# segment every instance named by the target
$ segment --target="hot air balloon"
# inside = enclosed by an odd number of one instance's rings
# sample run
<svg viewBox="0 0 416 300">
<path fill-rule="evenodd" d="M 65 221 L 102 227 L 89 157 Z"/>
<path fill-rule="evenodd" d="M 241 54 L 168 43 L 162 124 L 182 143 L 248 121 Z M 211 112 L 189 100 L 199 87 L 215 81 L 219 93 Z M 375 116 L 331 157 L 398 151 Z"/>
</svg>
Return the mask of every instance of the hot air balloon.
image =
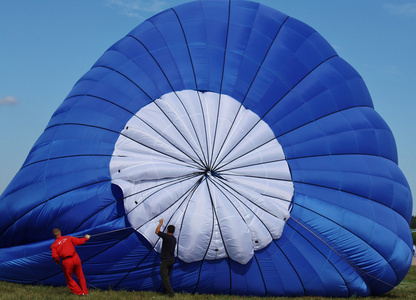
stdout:
<svg viewBox="0 0 416 300">
<path fill-rule="evenodd" d="M 154 232 L 160 218 L 176 227 L 176 260 L 171 279 L 175 292 L 291 296 L 363 296 L 380 294 L 391 290 L 405 277 L 412 260 L 412 243 L 409 225 L 413 203 L 410 188 L 398 165 L 396 145 L 391 130 L 375 110 L 363 79 L 330 45 L 320 34 L 304 23 L 266 6 L 247 1 L 201 0 L 180 5 L 162 12 L 145 21 L 109 48 L 76 84 L 54 114 L 19 171 L 0 197 L 0 280 L 31 284 L 65 285 L 64 276 L 50 257 L 51 231 L 58 226 L 64 234 L 82 236 L 87 233 L 92 236 L 88 243 L 78 248 L 87 282 L 92 288 L 160 291 L 159 262 L 160 241 Z"/>
</svg>

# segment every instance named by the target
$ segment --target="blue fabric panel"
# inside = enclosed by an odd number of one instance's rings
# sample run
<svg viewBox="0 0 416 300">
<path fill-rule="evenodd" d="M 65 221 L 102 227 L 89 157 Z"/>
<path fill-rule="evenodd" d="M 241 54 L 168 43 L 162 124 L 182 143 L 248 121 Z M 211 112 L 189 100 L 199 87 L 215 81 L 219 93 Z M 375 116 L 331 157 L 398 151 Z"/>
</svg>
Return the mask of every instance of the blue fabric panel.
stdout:
<svg viewBox="0 0 416 300">
<path fill-rule="evenodd" d="M 362 78 L 354 77 L 350 79 L 348 74 L 339 74 L 337 70 L 332 67 L 327 68 L 328 65 L 337 61 L 341 60 L 336 56 L 317 68 L 303 80 L 288 94 L 283 99 L 277 98 L 278 102 L 273 107 L 268 109 L 268 113 L 264 118 L 272 127 L 277 137 L 285 133 L 318 119 L 336 112 L 342 110 L 355 106 L 371 106 L 371 100 L 368 95 L 368 92 L 360 97 L 352 95 L 350 90 L 345 91 L 338 86 L 345 84 L 344 81 L 351 82 L 362 82 Z M 273 123 L 268 121 L 272 116 L 276 119 Z M 297 111 L 299 108 L 309 113 L 309 115 L 302 112 Z M 350 67 L 343 62 L 343 68 L 348 68 Z M 301 117 L 307 117 L 303 120 Z"/>
<path fill-rule="evenodd" d="M 335 113 L 326 117 L 305 125 L 278 138 L 279 142 L 285 146 L 286 154 L 289 159 L 297 157 L 342 154 L 358 154 L 375 155 L 380 156 L 384 154 L 386 158 L 394 161 L 397 157 L 397 151 L 388 152 L 387 150 L 381 151 L 384 144 L 394 141 L 392 134 L 388 128 L 384 126 L 384 123 L 377 122 L 380 117 L 371 116 L 375 112 L 370 108 L 352 108 L 352 109 Z M 301 115 L 297 114 L 292 117 L 300 117 L 308 115 L 306 113 Z"/>
<path fill-rule="evenodd" d="M 201 275 L 206 274 L 202 272 L 203 265 L 207 263 L 206 261 L 199 261 L 190 263 L 186 263 L 178 259 L 174 267 L 175 268 L 174 273 L 179 276 L 172 276 L 171 281 L 172 286 L 179 288 L 179 291 L 187 291 L 191 293 L 205 293 L 201 290 L 212 290 L 214 288 L 213 283 L 213 279 L 210 275 L 208 278 L 201 280 Z M 217 278 L 223 279 L 222 271 L 218 271 L 218 275 Z M 214 265 L 220 270 L 223 264 L 218 263 Z M 202 286 L 198 285 L 202 281 Z M 226 286 L 230 286 L 227 282 Z M 227 294 L 228 290 L 224 293 Z M 220 288 L 220 285 L 216 286 Z M 225 268 L 228 270 L 228 267 Z M 206 285 L 210 287 L 206 287 Z"/>
<path fill-rule="evenodd" d="M 257 252 L 256 253 L 256 257 L 259 263 L 264 279 L 268 296 L 269 295 L 274 295 L 299 296 L 304 295 L 303 287 L 298 274 L 293 268 L 293 264 L 288 259 L 281 250 L 279 246 L 280 243 L 274 242 L 267 247 Z"/>
<path fill-rule="evenodd" d="M 238 263 L 231 260 L 230 262 L 231 266 L 231 294 L 248 295 L 246 294 L 257 295 L 264 295 L 266 292 L 261 271 L 260 271 L 258 263 L 255 257 L 246 264 L 247 265 L 242 265 Z"/>
<path fill-rule="evenodd" d="M 368 219 L 360 218 L 358 214 L 352 213 L 347 209 L 340 210 L 326 202 L 321 202 L 321 200 L 298 195 L 295 201 L 300 204 L 296 208 L 296 218 L 302 219 L 302 223 L 311 228 L 327 241 L 343 258 L 350 262 L 352 266 L 365 272 L 363 277 L 373 292 L 381 289 L 385 291 L 391 289 L 385 282 L 392 284 L 403 279 L 397 279 L 398 273 L 394 270 L 399 270 L 400 266 L 393 266 L 386 254 L 392 252 L 384 245 L 385 240 L 378 237 L 383 236 L 390 237 L 394 243 L 391 244 L 392 247 L 396 242 L 406 247 L 404 241 L 396 240 L 395 235 L 388 229 L 378 225 L 377 221 L 371 221 Z M 380 278 L 380 274 L 375 273 L 374 265 L 378 265 L 383 263 L 384 269 L 384 273 L 381 280 L 376 280 L 376 278 Z M 330 226 L 334 219 L 340 221 L 339 227 Z M 349 247 L 342 251 L 343 246 L 342 243 L 347 243 Z M 363 253 L 364 253 L 365 260 L 361 260 Z M 311 209 L 303 209 L 303 207 L 311 207 Z M 367 234 L 371 234 L 371 236 L 363 236 Z M 339 216 L 331 215 L 338 214 Z"/>
<path fill-rule="evenodd" d="M 325 283 L 321 280 L 325 276 L 320 276 L 319 272 L 321 268 L 319 266 L 323 264 L 327 259 L 327 258 L 318 253 L 314 247 L 309 243 L 307 239 L 291 228 L 291 226 L 286 226 L 285 229 L 287 237 L 283 237 L 278 240 L 279 246 L 282 241 L 281 250 L 290 262 L 295 272 L 297 273 L 302 284 L 303 295 L 312 295 L 321 294 L 327 295 L 325 288 Z M 290 242 L 285 242 L 286 238 L 290 238 Z M 287 225 L 291 224 L 289 221 Z M 308 252 L 310 256 L 306 255 Z"/>
<path fill-rule="evenodd" d="M 35 183 L 41 179 L 45 171 L 42 165 L 38 166 L 34 165 L 27 167 L 23 167 L 13 179 L 12 181 L 2 194 L 5 196 L 11 195 L 13 193 L 18 192 L 23 189 L 31 189 L 30 185 Z M 14 201 L 5 198 L 5 204 L 8 201 Z M 43 192 L 39 192 L 40 195 Z M 9 207 L 6 204 L 5 207 Z"/>
<path fill-rule="evenodd" d="M 400 214 L 407 220 L 409 215 L 408 206 L 399 205 L 401 197 L 405 194 L 408 189 L 408 185 L 403 176 L 391 177 L 391 172 L 397 172 L 397 165 L 387 160 L 377 157 L 348 155 L 350 156 L 334 156 L 329 159 L 325 157 L 315 157 L 293 160 L 290 163 L 294 181 L 324 188 L 339 190 L 371 199 L 374 201 L 387 206 Z M 362 166 L 366 166 L 367 174 L 362 172 Z M 383 168 L 379 167 L 371 168 L 371 166 L 377 166 L 383 165 Z"/>
<path fill-rule="evenodd" d="M 191 284 L 189 291 L 191 292 L 208 294 L 214 289 L 218 290 L 220 294 L 229 294 L 231 287 L 231 275 L 230 264 L 229 259 L 222 259 L 217 261 L 204 261 L 197 264 L 198 268 L 197 273 L 193 273 L 193 276 L 185 276 L 191 282 L 197 279 L 197 285 L 194 285 L 194 290 Z M 187 273 L 189 268 L 186 263 L 183 267 L 183 271 Z M 216 276 L 212 276 L 209 274 L 216 274 Z"/>
<path fill-rule="evenodd" d="M 144 106 L 151 102 L 148 98 L 143 95 L 137 94 L 127 95 L 124 90 L 120 90 L 117 86 L 113 87 L 106 85 L 101 82 L 92 80 L 82 80 L 77 85 L 76 93 L 71 93 L 69 97 L 64 101 L 62 105 L 64 105 L 67 101 L 75 99 L 79 99 L 78 96 L 88 97 L 83 99 L 89 100 L 89 97 L 100 99 L 108 102 L 120 108 L 120 110 L 125 110 L 133 115 L 136 111 L 137 106 Z M 70 107 L 71 104 L 67 105 Z M 128 116 L 129 119 L 131 116 Z M 120 111 L 117 112 L 121 113 Z"/>
<path fill-rule="evenodd" d="M 1 201 L 2 217 L 0 220 L 0 233 L 2 234 L 2 238 L 0 242 L 2 247 L 9 247 L 15 245 L 20 245 L 23 241 L 20 235 L 14 234 L 15 226 L 15 222 L 28 214 L 26 213 L 38 205 L 47 200 L 46 191 L 43 191 L 44 184 L 43 182 L 39 182 L 27 186 L 7 195 L 6 199 Z M 31 201 L 26 201 L 23 203 L 19 199 L 28 199 L 29 195 L 31 195 Z"/>
</svg>

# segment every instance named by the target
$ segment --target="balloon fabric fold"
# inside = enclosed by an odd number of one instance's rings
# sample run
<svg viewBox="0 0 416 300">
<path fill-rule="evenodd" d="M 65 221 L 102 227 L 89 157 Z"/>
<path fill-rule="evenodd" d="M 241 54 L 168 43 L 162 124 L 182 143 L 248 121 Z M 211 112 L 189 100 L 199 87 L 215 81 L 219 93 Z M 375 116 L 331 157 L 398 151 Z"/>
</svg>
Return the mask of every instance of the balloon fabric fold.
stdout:
<svg viewBox="0 0 416 300">
<path fill-rule="evenodd" d="M 78 249 L 87 282 L 93 288 L 160 291 L 159 258 L 161 242 L 154 232 L 160 218 L 176 227 L 176 261 L 172 274 L 172 287 L 177 292 L 273 296 L 365 296 L 385 293 L 400 283 L 408 272 L 412 258 L 412 241 L 409 225 L 412 209 L 412 195 L 406 179 L 398 166 L 396 145 L 391 130 L 375 110 L 363 79 L 347 62 L 343 60 L 322 36 L 306 24 L 275 10 L 255 2 L 234 0 L 201 0 L 180 5 L 162 12 L 145 21 L 109 48 L 76 84 L 54 114 L 17 174 L 0 197 L 0 280 L 32 284 L 65 285 L 64 277 L 51 258 L 52 228 L 59 227 L 64 235 L 81 236 L 88 233 L 92 238 Z"/>
</svg>

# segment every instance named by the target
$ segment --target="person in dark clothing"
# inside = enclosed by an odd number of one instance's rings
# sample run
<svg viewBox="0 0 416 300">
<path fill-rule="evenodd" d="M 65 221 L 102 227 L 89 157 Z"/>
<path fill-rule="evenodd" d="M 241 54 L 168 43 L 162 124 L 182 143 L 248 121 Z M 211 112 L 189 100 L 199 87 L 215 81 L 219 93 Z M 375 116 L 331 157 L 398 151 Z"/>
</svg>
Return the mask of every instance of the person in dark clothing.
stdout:
<svg viewBox="0 0 416 300">
<path fill-rule="evenodd" d="M 168 294 L 170 297 L 174 297 L 174 292 L 171 286 L 170 277 L 171 271 L 175 262 L 174 254 L 176 245 L 176 239 L 173 234 L 176 228 L 172 225 L 167 226 L 167 233 L 160 231 L 160 229 L 163 223 L 163 219 L 159 219 L 159 224 L 154 232 L 163 239 L 161 253 L 160 255 L 161 259 L 160 271 L 163 287 L 164 285 L 164 292 Z"/>
</svg>

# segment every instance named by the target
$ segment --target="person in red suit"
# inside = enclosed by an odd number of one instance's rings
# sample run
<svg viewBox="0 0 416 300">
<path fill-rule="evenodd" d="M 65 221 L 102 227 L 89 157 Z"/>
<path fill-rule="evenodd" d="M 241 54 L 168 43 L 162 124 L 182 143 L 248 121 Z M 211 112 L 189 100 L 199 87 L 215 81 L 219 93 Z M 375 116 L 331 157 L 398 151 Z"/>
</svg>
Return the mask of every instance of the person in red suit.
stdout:
<svg viewBox="0 0 416 300">
<path fill-rule="evenodd" d="M 75 246 L 84 244 L 90 237 L 87 233 L 84 238 L 79 238 L 68 236 L 62 236 L 59 228 L 54 228 L 53 233 L 55 240 L 51 247 L 52 253 L 52 257 L 59 266 L 62 258 L 62 266 L 67 285 L 73 294 L 80 295 L 87 295 L 88 293 L 86 282 L 84 275 L 82 270 L 81 261 L 78 255 L 75 250 Z M 72 278 L 74 272 L 79 282 L 79 286 L 77 282 Z"/>
</svg>

